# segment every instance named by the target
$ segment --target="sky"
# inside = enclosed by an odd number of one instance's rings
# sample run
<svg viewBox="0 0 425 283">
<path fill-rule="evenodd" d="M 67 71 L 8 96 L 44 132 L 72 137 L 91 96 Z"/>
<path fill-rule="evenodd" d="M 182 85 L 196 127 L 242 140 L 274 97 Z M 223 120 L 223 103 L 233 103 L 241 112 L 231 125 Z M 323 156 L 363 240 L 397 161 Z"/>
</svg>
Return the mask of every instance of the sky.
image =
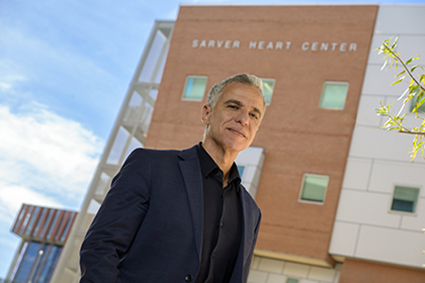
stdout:
<svg viewBox="0 0 425 283">
<path fill-rule="evenodd" d="M 22 203 L 68 209 L 78 211 L 86 192 L 114 122 L 155 20 L 175 20 L 181 2 L 173 0 L 142 1 L 90 0 L 0 0 L 0 252 L 0 279 L 5 277 L 21 238 L 9 232 Z M 270 1 L 235 0 L 231 1 L 184 1 L 183 4 L 228 3 L 266 4 L 287 3 L 347 3 L 347 1 Z M 362 3 L 425 3 L 425 0 L 360 1 Z"/>
</svg>

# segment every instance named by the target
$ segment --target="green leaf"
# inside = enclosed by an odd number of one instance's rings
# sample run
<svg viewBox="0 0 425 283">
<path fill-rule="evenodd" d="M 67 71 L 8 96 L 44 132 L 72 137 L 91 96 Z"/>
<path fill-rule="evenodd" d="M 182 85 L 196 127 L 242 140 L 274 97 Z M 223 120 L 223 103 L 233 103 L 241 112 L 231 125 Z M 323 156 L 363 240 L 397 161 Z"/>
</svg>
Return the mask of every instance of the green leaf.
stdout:
<svg viewBox="0 0 425 283">
<path fill-rule="evenodd" d="M 403 70 L 403 71 L 396 75 L 395 77 L 398 77 L 406 72 L 406 70 Z"/>
<path fill-rule="evenodd" d="M 391 86 L 393 86 L 401 82 L 401 80 L 402 82 L 405 77 L 402 77 L 402 78 L 398 80 L 391 84 Z"/>
<path fill-rule="evenodd" d="M 415 58 L 409 58 L 411 59 L 407 60 L 405 64 L 407 65 L 411 63 L 414 59 Z"/>
<path fill-rule="evenodd" d="M 419 107 L 425 103 L 425 97 L 422 97 L 422 100 L 421 98 L 419 102 L 419 98 L 418 101 L 416 103 L 415 109 L 417 110 Z"/>
<path fill-rule="evenodd" d="M 409 91 L 409 88 L 406 88 L 406 89 L 403 93 L 397 100 L 401 100 Z M 406 101 L 409 99 L 407 99 L 403 102 L 406 103 Z"/>
<path fill-rule="evenodd" d="M 387 60 L 386 58 L 380 70 L 382 71 L 384 69 L 388 62 L 388 58 Z"/>
</svg>

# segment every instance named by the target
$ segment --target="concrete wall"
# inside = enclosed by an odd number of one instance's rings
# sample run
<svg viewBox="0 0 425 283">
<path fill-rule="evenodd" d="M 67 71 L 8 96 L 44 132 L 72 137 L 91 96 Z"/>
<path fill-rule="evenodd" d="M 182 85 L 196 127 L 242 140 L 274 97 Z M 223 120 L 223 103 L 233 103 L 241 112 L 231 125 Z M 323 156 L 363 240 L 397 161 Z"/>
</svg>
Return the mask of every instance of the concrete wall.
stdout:
<svg viewBox="0 0 425 283">
<path fill-rule="evenodd" d="M 383 103 L 395 102 L 397 110 L 401 103 L 396 101 L 408 85 L 403 83 L 390 87 L 394 79 L 395 70 L 380 71 L 382 60 L 373 49 L 385 39 L 399 35 L 399 45 L 397 50 L 405 60 L 420 53 L 425 56 L 425 17 L 425 5 L 388 6 L 384 5 L 379 8 L 371 50 L 366 70 L 366 74 L 361 96 L 358 113 L 345 173 L 330 249 L 330 253 L 347 257 L 420 268 L 425 262 L 425 256 L 417 252 L 425 249 L 425 236 L 421 229 L 425 227 L 425 162 L 420 156 L 412 163 L 407 152 L 411 150 L 413 136 L 384 130 L 378 127 L 384 123 L 384 118 L 375 115 L 374 108 L 378 108 L 380 99 Z M 394 185 L 420 187 L 420 197 L 416 214 L 390 212 Z M 424 64 L 425 60 L 421 59 L 420 63 Z M 412 118 L 411 114 L 406 118 Z"/>
<path fill-rule="evenodd" d="M 291 262 L 260 257 L 257 256 L 253 258 L 252 266 L 248 280 L 248 283 L 285 283 L 289 278 L 298 279 L 300 283 L 338 283 L 340 277 L 342 264 L 338 264 L 333 268 L 326 268 L 302 264 Z"/>
</svg>

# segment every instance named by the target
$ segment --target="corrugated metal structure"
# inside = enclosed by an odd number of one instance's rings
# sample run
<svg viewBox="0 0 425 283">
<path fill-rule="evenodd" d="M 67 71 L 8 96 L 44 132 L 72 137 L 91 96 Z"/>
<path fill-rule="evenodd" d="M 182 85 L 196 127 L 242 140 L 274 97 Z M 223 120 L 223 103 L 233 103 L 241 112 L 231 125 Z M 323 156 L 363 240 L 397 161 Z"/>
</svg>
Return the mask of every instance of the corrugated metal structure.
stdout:
<svg viewBox="0 0 425 283">
<path fill-rule="evenodd" d="M 77 215 L 77 212 L 31 205 L 23 204 L 12 227 L 12 232 L 22 238 L 21 242 L 19 246 L 5 281 L 17 283 L 22 282 L 28 282 L 37 283 L 48 282 L 52 274 L 60 254 L 69 234 L 70 230 Z"/>
</svg>

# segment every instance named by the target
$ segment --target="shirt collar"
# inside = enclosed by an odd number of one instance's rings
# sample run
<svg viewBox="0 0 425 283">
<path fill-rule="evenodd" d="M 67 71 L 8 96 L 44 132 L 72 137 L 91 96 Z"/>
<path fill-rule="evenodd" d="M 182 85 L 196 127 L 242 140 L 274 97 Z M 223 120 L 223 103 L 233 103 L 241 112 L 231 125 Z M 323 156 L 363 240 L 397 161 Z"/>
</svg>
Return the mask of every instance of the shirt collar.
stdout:
<svg viewBox="0 0 425 283">
<path fill-rule="evenodd" d="M 200 143 L 197 146 L 197 150 L 199 158 L 202 173 L 204 177 L 208 177 L 211 173 L 218 170 L 222 172 L 221 170 L 212 158 L 202 146 L 202 142 L 198 142 Z M 241 181 L 241 180 L 237 167 L 235 163 L 233 163 L 229 174 L 229 184 L 235 181 L 237 182 L 236 188 L 238 192 L 240 190 L 239 185 Z"/>
</svg>

